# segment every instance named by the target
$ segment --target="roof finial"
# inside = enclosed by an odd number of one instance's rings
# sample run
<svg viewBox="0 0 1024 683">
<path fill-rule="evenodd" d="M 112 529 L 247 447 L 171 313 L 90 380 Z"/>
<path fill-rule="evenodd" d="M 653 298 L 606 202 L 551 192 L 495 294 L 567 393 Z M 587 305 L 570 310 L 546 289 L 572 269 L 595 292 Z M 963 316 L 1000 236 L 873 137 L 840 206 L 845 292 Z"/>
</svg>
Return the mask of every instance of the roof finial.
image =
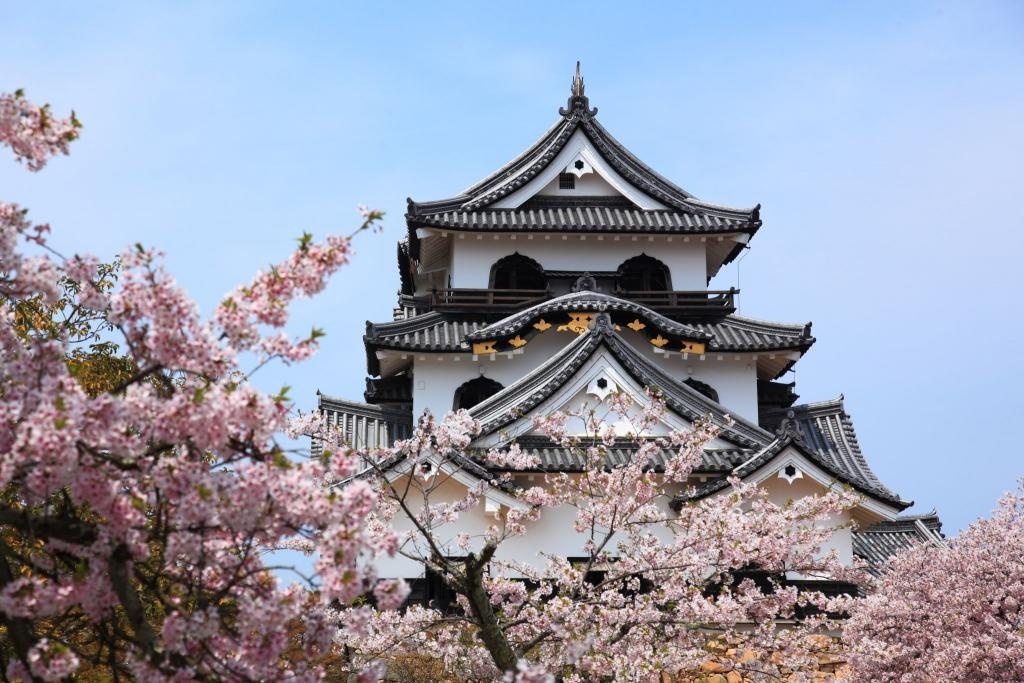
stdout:
<svg viewBox="0 0 1024 683">
<path fill-rule="evenodd" d="M 572 85 L 571 94 L 575 97 L 584 97 L 585 85 L 581 74 L 580 61 L 577 59 L 575 73 Z"/>
<path fill-rule="evenodd" d="M 570 117 L 570 116 L 588 118 L 597 115 L 597 108 L 590 108 L 588 99 L 585 94 L 585 89 L 584 82 L 581 72 L 580 61 L 577 61 L 575 74 L 572 82 L 571 93 L 566 107 L 558 109 L 561 116 Z"/>
</svg>

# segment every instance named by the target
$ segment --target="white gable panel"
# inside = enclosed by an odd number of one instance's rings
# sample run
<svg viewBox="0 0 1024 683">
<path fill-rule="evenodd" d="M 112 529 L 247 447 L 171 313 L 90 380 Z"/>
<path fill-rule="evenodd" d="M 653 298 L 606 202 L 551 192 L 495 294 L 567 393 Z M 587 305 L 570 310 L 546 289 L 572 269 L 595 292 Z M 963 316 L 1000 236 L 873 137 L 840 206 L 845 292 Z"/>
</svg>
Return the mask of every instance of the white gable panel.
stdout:
<svg viewBox="0 0 1024 683">
<path fill-rule="evenodd" d="M 667 207 L 629 183 L 608 164 L 581 130 L 576 130 L 561 151 L 547 167 L 523 187 L 494 203 L 491 207 L 497 209 L 512 209 L 516 208 L 557 180 L 558 175 L 574 160 L 582 159 L 594 169 L 594 173 L 582 177 L 596 174 L 608 184 L 616 193 L 628 199 L 638 207 L 645 210 L 667 209 Z M 578 189 L 575 194 L 581 195 Z"/>
<path fill-rule="evenodd" d="M 549 196 L 572 197 L 586 196 L 590 197 L 597 196 L 605 196 L 616 197 L 621 195 L 616 189 L 596 172 L 590 172 L 574 180 L 574 189 L 561 189 L 559 177 L 555 178 L 536 194 L 540 196 Z"/>
<path fill-rule="evenodd" d="M 744 478 L 744 482 L 768 485 L 771 490 L 776 488 L 774 479 L 789 481 L 784 470 L 789 466 L 795 468 L 798 476 L 789 483 L 803 479 L 815 482 L 824 489 L 847 488 L 845 484 L 807 458 L 792 446 L 787 446 L 768 462 Z M 891 506 L 875 499 L 863 495 L 856 509 L 872 522 L 895 519 L 900 511 Z M 758 457 L 759 453 L 751 459 Z"/>
</svg>

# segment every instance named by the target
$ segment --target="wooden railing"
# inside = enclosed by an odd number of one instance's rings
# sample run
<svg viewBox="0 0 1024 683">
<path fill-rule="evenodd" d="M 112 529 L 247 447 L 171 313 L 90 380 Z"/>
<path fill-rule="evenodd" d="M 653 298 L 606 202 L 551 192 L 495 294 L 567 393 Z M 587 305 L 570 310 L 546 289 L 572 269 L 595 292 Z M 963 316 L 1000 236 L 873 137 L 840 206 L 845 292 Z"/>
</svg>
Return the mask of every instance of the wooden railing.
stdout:
<svg viewBox="0 0 1024 683">
<path fill-rule="evenodd" d="M 510 311 L 525 308 L 551 298 L 553 293 L 549 290 L 500 289 L 477 289 L 435 289 L 429 294 L 416 298 L 417 307 L 444 312 L 459 311 L 471 312 L 496 311 Z M 614 296 L 636 302 L 667 315 L 719 316 L 735 312 L 735 296 L 739 290 L 725 290 L 696 291 L 614 291 Z"/>
<path fill-rule="evenodd" d="M 726 315 L 735 311 L 735 296 L 739 290 L 731 289 L 729 290 L 694 291 L 616 291 L 615 296 L 636 302 L 663 313 L 678 315 L 684 314 L 701 315 Z"/>
<path fill-rule="evenodd" d="M 514 309 L 523 308 L 551 298 L 551 292 L 547 290 L 501 289 L 444 289 L 432 291 L 430 296 L 431 306 L 434 310 L 444 311 L 454 309 Z"/>
</svg>

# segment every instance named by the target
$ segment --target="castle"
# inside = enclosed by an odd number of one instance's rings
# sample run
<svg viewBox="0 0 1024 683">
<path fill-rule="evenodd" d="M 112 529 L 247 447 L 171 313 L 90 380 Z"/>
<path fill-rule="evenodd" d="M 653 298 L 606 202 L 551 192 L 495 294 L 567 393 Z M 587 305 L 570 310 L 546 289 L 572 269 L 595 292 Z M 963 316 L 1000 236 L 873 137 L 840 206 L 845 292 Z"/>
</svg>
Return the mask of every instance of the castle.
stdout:
<svg viewBox="0 0 1024 683">
<path fill-rule="evenodd" d="M 542 471 L 578 471 L 579 457 L 534 432 L 531 416 L 598 403 L 612 392 L 624 392 L 642 403 L 645 387 L 658 387 L 668 408 L 654 435 L 685 427 L 706 416 L 723 427 L 692 477 L 696 496 L 713 496 L 727 487 L 727 474 L 767 487 L 772 499 L 782 502 L 842 485 L 860 493 L 860 503 L 837 521 L 856 523 L 835 533 L 831 545 L 846 563 L 859 556 L 876 568 L 898 549 L 916 542 L 941 542 L 941 526 L 936 515 L 900 516 L 911 504 L 879 481 L 862 452 L 842 397 L 801 404 L 793 383 L 779 381 L 815 344 L 810 323 L 778 323 L 736 315 L 736 290 L 708 289 L 718 272 L 745 250 L 762 225 L 759 206 L 743 210 L 703 202 L 652 170 L 607 132 L 591 107 L 578 66 L 569 98 L 554 125 L 525 152 L 453 198 L 408 204 L 408 236 L 398 244 L 399 299 L 391 321 L 366 324 L 367 384 L 363 404 L 319 394 L 319 410 L 357 446 L 387 445 L 410 434 L 414 420 L 426 410 L 437 416 L 464 407 L 483 427 L 471 448 L 477 452 L 514 442 L 540 459 Z M 577 557 L 581 542 L 557 516 L 540 520 L 538 528 L 502 548 L 529 563 L 540 551 Z M 497 487 L 488 491 L 484 505 L 459 519 L 468 531 L 485 529 L 493 512 L 521 503 Z M 409 578 L 424 600 L 444 587 L 423 584 L 422 568 L 400 558 L 382 561 L 381 575 Z M 483 460 L 470 457 L 450 478 L 452 500 L 480 477 L 491 477 Z M 612 450 L 612 458 L 626 458 L 638 444 L 624 433 Z M 514 473 L 526 483 L 535 471 Z"/>
</svg>

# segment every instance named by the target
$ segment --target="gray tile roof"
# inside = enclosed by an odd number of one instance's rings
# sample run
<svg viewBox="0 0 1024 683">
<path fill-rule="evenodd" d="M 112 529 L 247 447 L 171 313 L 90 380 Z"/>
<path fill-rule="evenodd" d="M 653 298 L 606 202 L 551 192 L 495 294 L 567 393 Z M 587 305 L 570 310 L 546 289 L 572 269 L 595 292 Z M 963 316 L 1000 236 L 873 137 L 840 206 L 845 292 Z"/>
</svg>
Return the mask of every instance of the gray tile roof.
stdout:
<svg viewBox="0 0 1024 683">
<path fill-rule="evenodd" d="M 450 230 L 610 232 L 655 233 L 712 233 L 743 232 L 753 235 L 761 225 L 759 205 L 749 209 L 730 208 L 702 202 L 643 163 L 612 136 L 595 118 L 597 110 L 579 103 L 587 98 L 574 98 L 571 107 L 560 110 L 561 118 L 531 147 L 484 179 L 452 198 L 428 202 L 408 201 L 407 218 L 411 256 L 419 258 L 420 243 L 416 233 L 416 227 L 429 226 Z M 550 165 L 577 130 L 582 132 L 608 164 L 628 182 L 670 209 L 666 210 L 612 209 L 599 199 L 592 199 L 586 207 L 571 199 L 561 202 L 561 207 L 520 207 L 514 210 L 488 211 L 487 207 L 529 183 Z M 727 264 L 743 250 L 741 244 L 723 257 Z"/>
<path fill-rule="evenodd" d="M 791 407 L 786 413 L 787 417 L 778 422 L 779 434 L 769 446 L 734 470 L 733 474 L 742 479 L 766 465 L 787 447 L 792 447 L 831 475 L 862 493 L 902 510 L 912 505 L 884 486 L 868 465 L 859 447 L 851 420 L 844 411 L 842 397 L 836 400 Z M 675 502 L 708 496 L 729 486 L 724 477 L 698 487 L 693 493 L 679 496 Z M 762 418 L 763 425 L 772 426 L 772 421 Z"/>
<path fill-rule="evenodd" d="M 651 364 L 616 333 L 607 313 L 599 313 L 586 333 L 579 335 L 561 350 L 524 377 L 471 409 L 470 413 L 482 426 L 482 434 L 492 433 L 513 422 L 544 401 L 575 374 L 600 347 L 606 347 L 640 385 L 661 391 L 667 407 L 691 422 L 709 415 L 722 428 L 721 437 L 740 448 L 762 448 L 772 441 L 772 435 L 758 426 L 739 417 L 727 418 L 728 412 L 724 407 L 678 381 Z"/>
<path fill-rule="evenodd" d="M 794 406 L 784 411 L 777 411 L 763 415 L 760 421 L 769 429 L 777 428 L 786 420 L 790 420 L 796 428 L 799 438 L 811 449 L 818 453 L 833 469 L 848 473 L 868 489 L 880 491 L 892 496 L 896 495 L 885 487 L 870 468 L 861 450 L 852 421 L 844 406 L 844 400 L 842 396 L 837 399 Z"/>
<path fill-rule="evenodd" d="M 759 207 L 740 209 L 717 206 L 703 202 L 659 174 L 641 161 L 612 136 L 596 119 L 596 109 L 574 105 L 560 111 L 561 118 L 527 150 L 489 176 L 449 199 L 420 203 L 409 201 L 409 215 L 413 217 L 459 210 L 470 211 L 481 209 L 512 193 L 532 180 L 550 164 L 577 130 L 581 130 L 611 167 L 632 184 L 663 204 L 686 213 L 707 213 L 723 218 L 759 224 Z"/>
<path fill-rule="evenodd" d="M 702 212 L 687 213 L 676 211 L 630 209 L 596 206 L 539 207 L 528 209 L 482 209 L 473 211 L 457 210 L 410 216 L 409 225 L 419 227 L 432 227 L 453 231 L 552 232 L 597 233 L 607 232 L 649 234 L 690 234 L 753 233 L 756 229 L 748 220 Z"/>
<path fill-rule="evenodd" d="M 583 459 L 580 448 L 568 448 L 555 443 L 544 437 L 525 436 L 516 439 L 523 453 L 537 457 L 540 462 L 538 470 L 566 472 L 581 471 L 583 466 Z M 705 450 L 702 461 L 695 471 L 701 473 L 715 473 L 728 471 L 751 457 L 754 453 L 752 449 L 718 448 Z M 606 464 L 612 468 L 628 463 L 641 445 L 636 441 L 620 441 L 608 448 Z M 657 470 L 663 467 L 670 453 L 661 450 L 652 463 Z M 480 450 L 473 455 L 478 459 L 482 459 L 487 451 Z M 491 468 L 500 472 L 502 468 Z"/>
<path fill-rule="evenodd" d="M 902 516 L 892 521 L 879 523 L 853 533 L 853 553 L 869 563 L 869 571 L 877 575 L 881 573 L 887 561 L 898 552 L 922 543 L 942 544 L 946 542 L 941 532 L 942 524 L 934 510 L 922 515 Z"/>
<path fill-rule="evenodd" d="M 756 320 L 735 315 L 726 316 L 716 321 L 679 323 L 639 304 L 607 295 L 590 292 L 580 292 L 552 299 L 493 323 L 483 320 L 473 320 L 432 312 L 386 323 L 367 323 L 365 342 L 373 348 L 387 348 L 429 352 L 468 352 L 470 348 L 467 338 L 471 341 L 512 335 L 525 329 L 539 318 L 556 311 L 601 311 L 621 312 L 635 315 L 667 333 L 697 340 L 707 340 L 707 350 L 715 352 L 745 352 L 793 350 L 806 351 L 815 341 L 810 324 L 794 325 Z"/>
<path fill-rule="evenodd" d="M 390 446 L 395 440 L 409 438 L 412 432 L 413 424 L 411 411 L 392 409 L 348 400 L 330 396 L 317 392 L 318 411 L 325 415 L 329 425 L 343 434 L 346 442 L 354 447 L 371 449 Z M 313 452 L 318 454 L 320 446 L 315 438 L 313 444 Z"/>
<path fill-rule="evenodd" d="M 604 311 L 622 313 L 638 316 L 665 333 L 697 340 L 709 340 L 712 335 L 694 325 L 680 323 L 670 319 L 640 304 L 603 293 L 584 290 L 565 294 L 532 306 L 496 322 L 480 328 L 468 335 L 469 341 L 479 341 L 511 336 L 528 329 L 530 325 L 546 315 L 553 313 L 584 312 L 599 312 Z"/>
<path fill-rule="evenodd" d="M 710 322 L 693 322 L 690 326 L 711 336 L 708 348 L 713 351 L 754 351 L 807 350 L 816 340 L 811 334 L 811 323 L 793 325 L 789 324 L 759 320 L 735 315 L 730 315 L 719 320 Z"/>
</svg>

